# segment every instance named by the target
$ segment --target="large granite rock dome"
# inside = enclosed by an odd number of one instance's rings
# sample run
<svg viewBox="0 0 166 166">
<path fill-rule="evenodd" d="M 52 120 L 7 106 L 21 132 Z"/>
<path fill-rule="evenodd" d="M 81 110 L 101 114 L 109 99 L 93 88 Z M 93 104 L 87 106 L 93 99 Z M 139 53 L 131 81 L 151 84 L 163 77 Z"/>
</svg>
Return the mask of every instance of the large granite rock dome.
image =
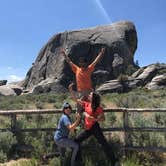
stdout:
<svg viewBox="0 0 166 166">
<path fill-rule="evenodd" d="M 23 86 L 27 89 L 33 89 L 36 93 L 36 89 L 40 89 L 40 92 L 59 91 L 63 86 L 63 91 L 67 90 L 67 87 L 70 81 L 73 81 L 74 75 L 71 70 L 69 66 L 65 61 L 63 56 L 60 53 L 60 48 L 65 48 L 70 57 L 73 62 L 77 64 L 79 56 L 86 56 L 90 64 L 94 60 L 100 50 L 103 46 L 107 48 L 104 56 L 102 60 L 97 65 L 92 77 L 94 85 L 99 85 L 111 79 L 115 79 L 129 67 L 127 66 L 134 66 L 134 54 L 136 50 L 137 46 L 137 35 L 135 27 L 133 23 L 126 21 L 121 22 L 115 23 L 110 25 L 102 26 L 86 29 L 71 31 L 66 32 L 57 34 L 51 38 L 43 48 L 42 48 L 33 65 L 29 70 L 23 83 Z"/>
</svg>

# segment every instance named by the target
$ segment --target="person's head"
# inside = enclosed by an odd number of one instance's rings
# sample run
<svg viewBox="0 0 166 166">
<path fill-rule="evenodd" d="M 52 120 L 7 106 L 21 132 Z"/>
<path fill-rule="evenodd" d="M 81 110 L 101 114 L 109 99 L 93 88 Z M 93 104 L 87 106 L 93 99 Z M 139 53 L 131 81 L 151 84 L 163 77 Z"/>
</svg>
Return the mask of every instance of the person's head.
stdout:
<svg viewBox="0 0 166 166">
<path fill-rule="evenodd" d="M 65 102 L 62 107 L 62 110 L 64 114 L 70 115 L 72 109 L 71 105 L 67 102 Z"/>
<path fill-rule="evenodd" d="M 84 57 L 80 57 L 79 60 L 79 67 L 86 68 L 87 66 L 87 59 Z"/>
<path fill-rule="evenodd" d="M 100 95 L 94 92 L 92 92 L 89 94 L 89 98 L 88 96 L 90 103 L 91 101 L 91 105 L 92 111 L 94 111 L 95 112 L 98 106 L 99 108 L 100 104 Z"/>
</svg>

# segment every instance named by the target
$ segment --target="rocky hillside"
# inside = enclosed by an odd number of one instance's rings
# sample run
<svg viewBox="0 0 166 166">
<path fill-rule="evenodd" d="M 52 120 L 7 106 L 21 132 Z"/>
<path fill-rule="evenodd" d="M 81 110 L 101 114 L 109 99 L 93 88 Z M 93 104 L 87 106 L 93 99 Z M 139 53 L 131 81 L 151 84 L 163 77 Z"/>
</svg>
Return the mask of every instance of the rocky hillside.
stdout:
<svg viewBox="0 0 166 166">
<path fill-rule="evenodd" d="M 144 87 L 144 88 L 153 90 L 157 89 L 161 89 L 166 88 L 166 64 L 159 64 L 155 63 L 157 64 L 152 64 L 141 68 L 135 72 L 130 76 L 122 75 L 117 79 L 113 80 L 110 80 L 101 85 L 97 90 L 98 91 L 101 93 L 116 92 L 126 92 L 138 87 Z"/>
<path fill-rule="evenodd" d="M 107 48 L 104 56 L 102 60 L 96 67 L 96 69 L 92 77 L 94 85 L 100 85 L 106 81 L 116 78 L 121 73 L 130 65 L 134 66 L 133 60 L 135 51 L 137 47 L 137 36 L 135 26 L 130 22 L 119 22 L 111 25 L 103 26 L 75 31 L 71 31 L 57 34 L 51 38 L 45 46 L 41 50 L 36 60 L 31 68 L 28 72 L 25 80 L 23 85 L 25 88 L 32 89 L 33 92 L 40 91 L 54 91 L 58 92 L 61 91 L 65 91 L 70 81 L 73 81 L 74 76 L 67 63 L 66 64 L 62 55 L 60 55 L 60 48 L 65 48 L 70 57 L 74 63 L 78 64 L 78 57 L 85 56 L 88 60 L 90 64 L 97 55 L 100 50 L 103 46 Z"/>
</svg>

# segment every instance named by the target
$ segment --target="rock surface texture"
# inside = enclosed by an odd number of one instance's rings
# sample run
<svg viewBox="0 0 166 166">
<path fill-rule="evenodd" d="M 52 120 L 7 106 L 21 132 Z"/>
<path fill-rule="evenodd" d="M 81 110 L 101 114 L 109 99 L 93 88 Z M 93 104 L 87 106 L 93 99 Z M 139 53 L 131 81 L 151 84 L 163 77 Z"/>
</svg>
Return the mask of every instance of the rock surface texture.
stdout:
<svg viewBox="0 0 166 166">
<path fill-rule="evenodd" d="M 94 86 L 98 86 L 107 81 L 111 79 L 117 78 L 119 74 L 124 72 L 128 67 L 130 65 L 134 66 L 134 54 L 137 47 L 137 35 L 135 27 L 133 23 L 124 21 L 104 26 L 100 26 L 92 28 L 73 31 L 66 32 L 57 34 L 51 38 L 45 46 L 41 50 L 38 55 L 36 60 L 28 72 L 24 81 L 22 85 L 25 89 L 31 89 L 31 91 L 37 93 L 48 92 L 53 91 L 58 92 L 63 91 L 61 92 L 67 91 L 68 84 L 75 78 L 69 66 L 65 61 L 63 56 L 60 53 L 60 48 L 65 48 L 67 53 L 71 59 L 75 64 L 78 64 L 78 60 L 80 56 L 85 56 L 90 64 L 95 58 L 98 54 L 101 48 L 104 47 L 106 48 L 105 54 L 100 62 L 98 63 L 92 76 Z"/>
<path fill-rule="evenodd" d="M 97 91 L 101 93 L 116 92 L 126 92 L 135 88 L 139 87 L 143 87 L 147 89 L 153 89 L 151 90 L 157 89 L 161 89 L 166 88 L 166 64 L 152 64 L 145 67 L 141 68 L 134 73 L 131 76 L 124 80 L 120 80 L 116 79 L 117 80 L 111 80 L 106 82 L 100 86 L 98 87 Z"/>
</svg>

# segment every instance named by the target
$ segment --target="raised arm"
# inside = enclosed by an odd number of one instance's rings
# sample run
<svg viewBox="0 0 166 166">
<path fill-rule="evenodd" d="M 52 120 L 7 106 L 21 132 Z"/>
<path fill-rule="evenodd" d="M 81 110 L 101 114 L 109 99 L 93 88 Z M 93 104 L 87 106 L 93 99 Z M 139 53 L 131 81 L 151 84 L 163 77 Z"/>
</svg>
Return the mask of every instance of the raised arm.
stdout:
<svg viewBox="0 0 166 166">
<path fill-rule="evenodd" d="M 103 47 L 96 58 L 91 64 L 91 65 L 95 66 L 101 59 L 103 56 L 105 52 L 105 48 Z"/>
<path fill-rule="evenodd" d="M 67 63 L 71 66 L 72 66 L 72 61 L 71 60 L 68 56 L 63 48 L 62 49 L 61 47 L 60 52 L 64 57 Z"/>
<path fill-rule="evenodd" d="M 73 90 L 73 85 L 75 84 L 71 83 L 68 87 L 70 93 L 73 100 L 77 103 L 81 105 L 81 100 L 78 99 L 75 94 Z"/>
</svg>

